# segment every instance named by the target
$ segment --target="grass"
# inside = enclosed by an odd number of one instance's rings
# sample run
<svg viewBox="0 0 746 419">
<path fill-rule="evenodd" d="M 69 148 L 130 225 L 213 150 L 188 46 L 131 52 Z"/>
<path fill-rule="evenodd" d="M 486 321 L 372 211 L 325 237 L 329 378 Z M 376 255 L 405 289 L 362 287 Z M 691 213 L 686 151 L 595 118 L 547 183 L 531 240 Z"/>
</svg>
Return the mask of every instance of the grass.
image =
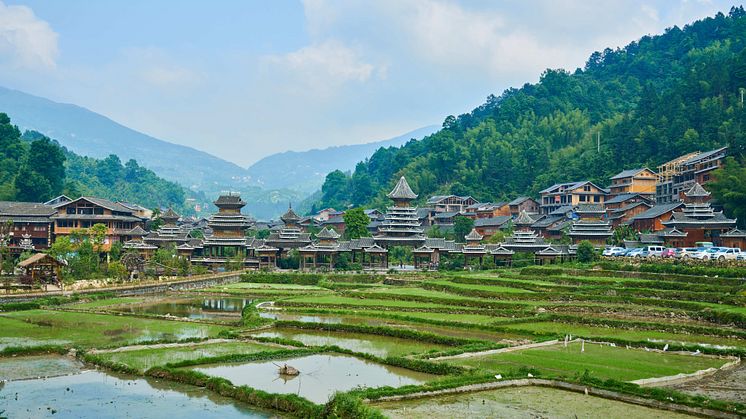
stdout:
<svg viewBox="0 0 746 419">
<path fill-rule="evenodd" d="M 650 340 L 674 342 L 683 342 L 696 344 L 719 345 L 741 347 L 746 347 L 746 341 L 737 339 L 713 336 L 689 334 L 682 334 L 649 330 L 631 330 L 556 322 L 538 322 L 534 323 L 524 323 L 505 325 L 505 328 L 513 330 L 524 330 L 548 334 L 556 334 L 560 335 L 571 334 L 576 336 L 593 337 L 610 337 L 633 341 L 641 341 Z"/>
<path fill-rule="evenodd" d="M 78 309 L 93 309 L 122 304 L 129 304 L 142 302 L 146 298 L 138 297 L 119 297 L 117 298 L 113 298 L 91 301 L 72 304 L 71 303 L 70 307 Z"/>
<path fill-rule="evenodd" d="M 106 361 L 123 364 L 143 372 L 152 367 L 164 365 L 170 363 L 207 357 L 212 357 L 233 354 L 240 354 L 255 353 L 273 349 L 273 346 L 254 342 L 227 342 L 207 344 L 198 344 L 186 346 L 167 348 L 150 348 L 97 354 L 96 356 Z"/>
<path fill-rule="evenodd" d="M 442 309 L 453 309 L 457 310 L 463 307 L 441 304 L 422 302 L 393 300 L 379 299 L 368 299 L 356 298 L 333 295 L 331 296 L 313 296 L 290 298 L 284 301 L 309 305 L 338 305 L 368 307 L 383 307 L 406 308 L 429 309 L 427 308 Z"/>
<path fill-rule="evenodd" d="M 40 342 L 64 342 L 69 346 L 92 347 L 110 347 L 157 340 L 176 340 L 192 338 L 212 337 L 225 330 L 230 330 L 228 326 L 223 326 L 151 319 L 145 319 L 136 317 L 72 312 L 40 310 L 6 313 L 0 316 L 0 345 L 6 337 L 10 340 L 30 338 Z"/>
<path fill-rule="evenodd" d="M 594 377 L 624 381 L 629 381 L 646 378 L 669 376 L 681 373 L 690 373 L 704 369 L 722 366 L 727 360 L 700 356 L 681 355 L 669 353 L 649 352 L 637 349 L 628 349 L 598 344 L 585 343 L 585 351 L 581 353 L 581 343 L 570 343 L 566 349 L 563 344 L 499 354 L 447 361 L 453 364 L 478 368 L 494 373 L 503 373 L 523 367 L 536 369 L 543 375 L 572 377 L 576 374 L 582 374 L 587 370 Z"/>
<path fill-rule="evenodd" d="M 533 291 L 528 290 L 514 287 L 495 285 L 467 284 L 460 283 L 440 280 L 434 281 L 428 281 L 428 283 L 438 285 L 444 285 L 455 288 L 460 289 L 469 289 L 474 290 L 487 291 L 497 293 L 533 293 Z"/>
</svg>

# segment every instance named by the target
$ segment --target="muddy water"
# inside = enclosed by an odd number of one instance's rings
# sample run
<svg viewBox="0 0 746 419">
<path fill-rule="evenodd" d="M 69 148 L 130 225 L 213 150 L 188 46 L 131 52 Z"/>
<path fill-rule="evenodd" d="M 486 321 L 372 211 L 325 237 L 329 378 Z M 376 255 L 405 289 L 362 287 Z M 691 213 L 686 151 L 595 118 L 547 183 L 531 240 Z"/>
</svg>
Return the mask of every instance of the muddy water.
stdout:
<svg viewBox="0 0 746 419">
<path fill-rule="evenodd" d="M 166 315 L 191 319 L 231 319 L 236 320 L 240 315 L 242 310 L 246 305 L 251 303 L 252 299 L 238 298 L 214 297 L 215 298 L 206 297 L 202 298 L 175 298 L 146 303 L 134 304 L 125 306 L 117 307 L 115 311 L 137 314 Z"/>
<path fill-rule="evenodd" d="M 516 418 L 597 418 L 652 418 L 668 419 L 691 418 L 691 416 L 629 404 L 621 402 L 555 389 L 534 387 L 513 388 L 421 399 L 398 402 L 380 403 L 374 405 L 390 418 L 414 419 L 423 418 L 483 418 L 487 417 Z"/>
<path fill-rule="evenodd" d="M 253 334 L 253 336 L 261 337 L 280 338 L 295 340 L 310 346 L 319 346 L 332 345 L 358 352 L 367 353 L 381 357 L 406 355 L 413 353 L 423 353 L 433 350 L 437 351 L 448 348 L 444 345 L 439 345 L 420 342 L 412 340 L 366 334 L 336 332 L 314 331 L 301 331 L 286 329 L 277 329 L 269 331 Z"/>
<path fill-rule="evenodd" d="M 333 394 L 338 391 L 345 392 L 357 387 L 376 387 L 387 386 L 396 387 L 421 384 L 437 377 L 428 374 L 424 374 L 401 368 L 386 366 L 347 355 L 335 354 L 317 354 L 298 358 L 269 362 L 256 362 L 236 364 L 218 364 L 192 368 L 209 375 L 226 378 L 235 385 L 245 385 L 271 393 L 296 394 L 316 403 L 326 403 Z M 300 376 L 279 376 L 277 364 L 281 365 L 286 363 L 299 370 Z"/>
<path fill-rule="evenodd" d="M 224 419 L 241 418 L 261 418 L 272 417 L 269 413 L 260 411 L 205 391 L 199 388 L 154 380 L 136 379 L 131 377 L 111 375 L 96 371 L 86 371 L 79 374 L 54 378 L 14 381 L 0 383 L 0 416 L 12 418 L 133 418 L 194 419 L 211 417 Z"/>
</svg>

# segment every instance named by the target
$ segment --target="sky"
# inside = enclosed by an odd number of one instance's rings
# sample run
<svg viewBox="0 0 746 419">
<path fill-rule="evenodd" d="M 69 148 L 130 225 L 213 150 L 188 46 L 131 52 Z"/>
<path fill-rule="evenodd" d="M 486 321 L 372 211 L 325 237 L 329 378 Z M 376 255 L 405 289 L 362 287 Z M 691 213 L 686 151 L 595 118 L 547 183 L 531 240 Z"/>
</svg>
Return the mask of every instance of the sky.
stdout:
<svg viewBox="0 0 746 419">
<path fill-rule="evenodd" d="M 176 0 L 37 0 L 0 0 L 0 85 L 58 101 L 83 106 L 127 126 L 160 139 L 197 148 L 245 167 L 271 153 L 374 141 L 393 137 L 424 126 L 441 123 L 447 115 L 466 113 L 483 102 L 488 95 L 537 81 L 544 68 L 581 68 L 592 51 L 623 46 L 644 35 L 661 33 L 663 29 L 729 10 L 733 3 L 711 0 L 612 1 L 608 0 L 469 0 L 304 0 L 220 0 L 212 1 Z"/>
</svg>

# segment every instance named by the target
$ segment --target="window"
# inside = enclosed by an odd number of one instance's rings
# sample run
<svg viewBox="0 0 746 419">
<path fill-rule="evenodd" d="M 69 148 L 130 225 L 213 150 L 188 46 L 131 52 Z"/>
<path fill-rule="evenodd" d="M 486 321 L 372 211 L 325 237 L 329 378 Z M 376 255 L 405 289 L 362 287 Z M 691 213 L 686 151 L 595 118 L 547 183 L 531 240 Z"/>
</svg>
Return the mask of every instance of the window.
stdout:
<svg viewBox="0 0 746 419">
<path fill-rule="evenodd" d="M 597 195 L 592 198 L 594 198 L 594 202 L 598 203 L 599 201 L 600 203 L 600 199 L 601 197 Z"/>
<path fill-rule="evenodd" d="M 73 207 L 69 207 L 66 209 L 66 213 L 70 215 L 72 215 L 76 213 L 76 209 Z"/>
</svg>

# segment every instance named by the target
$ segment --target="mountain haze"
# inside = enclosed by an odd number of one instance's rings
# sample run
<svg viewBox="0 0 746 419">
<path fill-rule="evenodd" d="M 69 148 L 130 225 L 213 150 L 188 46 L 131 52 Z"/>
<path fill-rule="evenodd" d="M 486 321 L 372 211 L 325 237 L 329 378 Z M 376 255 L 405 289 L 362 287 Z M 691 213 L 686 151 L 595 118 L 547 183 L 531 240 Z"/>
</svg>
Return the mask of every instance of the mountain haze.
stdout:
<svg viewBox="0 0 746 419">
<path fill-rule="evenodd" d="M 6 112 L 16 125 L 23 130 L 34 130 L 56 140 L 66 148 L 78 154 L 96 158 L 104 158 L 111 154 L 116 154 L 122 160 L 136 159 L 141 165 L 155 172 L 164 178 L 194 189 L 207 189 L 206 186 L 215 183 L 228 185 L 233 184 L 247 176 L 245 169 L 234 164 L 198 150 L 157 139 L 124 126 L 106 117 L 76 105 L 60 103 L 18 91 L 0 87 L 0 112 Z"/>
<path fill-rule="evenodd" d="M 390 139 L 362 144 L 338 146 L 304 151 L 289 151 L 270 155 L 258 161 L 248 168 L 248 172 L 252 179 L 262 187 L 271 189 L 280 188 L 286 188 L 308 193 L 312 193 L 320 188 L 327 174 L 336 169 L 345 171 L 354 169 L 357 163 L 369 157 L 378 149 L 382 147 L 400 146 L 412 139 L 418 140 L 437 131 L 440 126 L 430 125 Z"/>
</svg>

